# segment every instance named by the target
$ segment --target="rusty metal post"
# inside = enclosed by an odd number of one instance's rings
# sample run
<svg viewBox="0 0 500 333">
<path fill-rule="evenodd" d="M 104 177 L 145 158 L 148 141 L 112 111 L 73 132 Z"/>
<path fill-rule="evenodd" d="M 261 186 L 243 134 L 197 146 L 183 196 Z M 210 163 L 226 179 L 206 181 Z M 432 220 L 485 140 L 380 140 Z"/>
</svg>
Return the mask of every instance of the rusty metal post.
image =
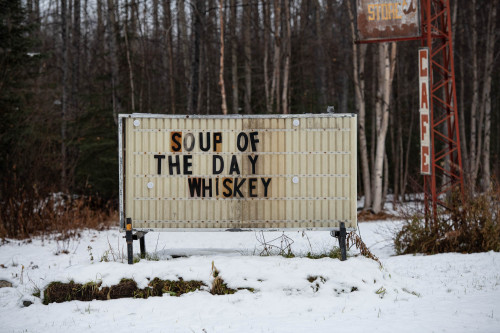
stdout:
<svg viewBox="0 0 500 333">
<path fill-rule="evenodd" d="M 140 247 L 140 255 L 141 259 L 147 258 L 146 257 L 146 253 L 145 238 L 145 234 L 143 234 L 139 237 Z"/>
<path fill-rule="evenodd" d="M 333 231 L 333 229 L 330 233 L 331 236 L 337 238 L 339 243 L 339 246 L 341 254 L 341 261 L 345 261 L 347 258 L 347 247 L 346 242 L 347 232 L 344 221 L 340 223 L 340 229 L 337 231 Z"/>
<path fill-rule="evenodd" d="M 347 258 L 346 238 L 347 234 L 345 224 L 346 223 L 342 222 L 340 223 L 339 240 L 339 245 L 341 253 L 341 261 L 345 261 Z"/>
<path fill-rule="evenodd" d="M 422 12 L 422 46 L 429 47 L 430 95 L 429 101 L 430 113 L 431 141 L 431 175 L 424 175 L 424 197 L 426 213 L 426 218 L 432 219 L 431 227 L 436 223 L 438 216 L 438 206 L 447 209 L 452 209 L 446 197 L 454 191 L 459 191 L 464 198 L 464 184 L 458 118 L 452 38 L 450 0 L 423 0 L 421 4 Z"/>
<path fill-rule="evenodd" d="M 126 235 L 125 235 L 127 246 L 127 250 L 128 264 L 133 264 L 133 244 L 132 225 L 132 220 L 131 218 L 127 218 L 126 223 Z"/>
</svg>

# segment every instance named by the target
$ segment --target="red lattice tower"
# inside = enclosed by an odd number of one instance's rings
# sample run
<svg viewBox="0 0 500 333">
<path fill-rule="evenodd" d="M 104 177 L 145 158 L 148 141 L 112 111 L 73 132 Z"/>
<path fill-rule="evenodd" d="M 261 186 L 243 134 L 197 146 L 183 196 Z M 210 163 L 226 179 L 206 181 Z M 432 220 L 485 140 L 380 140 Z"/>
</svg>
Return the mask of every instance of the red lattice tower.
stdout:
<svg viewBox="0 0 500 333">
<path fill-rule="evenodd" d="M 420 104 L 421 148 L 421 172 L 424 178 L 424 197 L 426 217 L 426 222 L 430 219 L 436 220 L 439 208 L 451 209 L 450 193 L 458 193 L 464 198 L 464 183 L 459 133 L 452 38 L 450 0 L 420 0 L 421 28 L 421 35 L 406 31 L 405 23 L 392 20 L 384 26 L 382 23 L 373 23 L 375 19 L 401 19 L 401 12 L 397 12 L 397 17 L 394 17 L 397 6 L 407 8 L 409 13 L 415 11 L 413 0 L 405 0 L 395 3 L 389 3 L 385 0 L 357 0 L 358 8 L 358 31 L 365 37 L 357 43 L 372 43 L 420 40 L 425 53 L 426 68 L 425 81 L 425 109 Z M 422 105 L 422 86 L 420 82 L 420 100 Z M 374 6 L 371 11 L 366 12 L 366 7 Z M 359 9 L 365 10 L 360 17 Z"/>
<path fill-rule="evenodd" d="M 429 89 L 431 144 L 431 175 L 424 175 L 425 208 L 428 217 L 437 218 L 438 206 L 449 208 L 448 195 L 454 192 L 459 192 L 463 197 L 464 191 L 464 183 L 460 143 L 456 93 L 454 62 L 453 53 L 450 4 L 450 0 L 421 0 L 422 30 L 422 46 L 429 48 L 429 64 L 430 80 Z"/>
</svg>

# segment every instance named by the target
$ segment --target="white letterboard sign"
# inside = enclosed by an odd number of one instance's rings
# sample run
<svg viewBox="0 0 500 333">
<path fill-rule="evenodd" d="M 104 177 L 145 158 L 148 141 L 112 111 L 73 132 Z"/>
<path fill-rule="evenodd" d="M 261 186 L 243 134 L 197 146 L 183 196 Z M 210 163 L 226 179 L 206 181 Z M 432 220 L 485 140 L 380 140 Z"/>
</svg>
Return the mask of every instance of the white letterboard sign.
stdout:
<svg viewBox="0 0 500 333">
<path fill-rule="evenodd" d="M 357 117 L 351 114 L 282 115 L 270 116 L 186 116 L 140 114 L 120 115 L 119 129 L 120 189 L 120 216 L 122 228 L 126 219 L 131 217 L 134 230 L 173 230 L 284 229 L 337 229 L 343 221 L 348 229 L 356 229 L 357 143 Z"/>
</svg>

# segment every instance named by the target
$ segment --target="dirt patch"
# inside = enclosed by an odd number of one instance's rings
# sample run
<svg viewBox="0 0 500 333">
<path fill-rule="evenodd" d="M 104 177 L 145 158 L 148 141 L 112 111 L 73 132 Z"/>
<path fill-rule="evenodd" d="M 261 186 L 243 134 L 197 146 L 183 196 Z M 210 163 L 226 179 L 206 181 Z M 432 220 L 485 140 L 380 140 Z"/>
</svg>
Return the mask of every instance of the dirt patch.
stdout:
<svg viewBox="0 0 500 333">
<path fill-rule="evenodd" d="M 372 221 L 387 220 L 391 220 L 398 219 L 401 218 L 396 215 L 393 215 L 383 211 L 376 214 L 368 210 L 363 210 L 358 213 L 357 217 L 358 221 L 363 222 Z"/>
<path fill-rule="evenodd" d="M 73 300 L 90 301 L 96 298 L 97 291 L 99 291 L 99 286 L 94 283 L 81 284 L 75 283 L 72 281 L 68 283 L 53 282 L 47 286 L 46 290 L 45 288 L 43 303 L 45 304 L 54 303 L 52 302 L 59 303 Z"/>
<path fill-rule="evenodd" d="M 134 280 L 128 279 L 122 279 L 119 284 L 110 287 L 108 300 L 109 299 L 113 299 L 128 298 L 133 297 L 136 295 L 134 294 L 138 289 L 137 284 Z"/>
<path fill-rule="evenodd" d="M 172 296 L 177 296 L 200 289 L 206 285 L 203 282 L 194 280 L 190 281 L 184 281 L 181 277 L 178 281 L 164 280 L 155 277 L 146 288 L 141 289 L 137 287 L 137 283 L 131 279 L 122 279 L 118 284 L 108 287 L 103 287 L 99 284 L 92 282 L 85 284 L 80 284 L 70 281 L 69 283 L 55 282 L 50 283 L 44 291 L 43 304 L 67 302 L 67 301 L 78 300 L 82 301 L 118 299 L 123 298 L 147 298 L 151 296 L 161 296 L 164 294 L 168 294 Z"/>
<path fill-rule="evenodd" d="M 166 280 L 162 280 L 158 278 L 154 278 L 149 284 L 152 292 L 152 296 L 160 296 L 164 294 L 168 294 L 172 296 L 179 296 L 185 293 L 196 291 L 201 289 L 205 284 L 200 281 L 193 280 L 189 281 L 185 281 L 181 278 L 177 281 Z"/>
</svg>

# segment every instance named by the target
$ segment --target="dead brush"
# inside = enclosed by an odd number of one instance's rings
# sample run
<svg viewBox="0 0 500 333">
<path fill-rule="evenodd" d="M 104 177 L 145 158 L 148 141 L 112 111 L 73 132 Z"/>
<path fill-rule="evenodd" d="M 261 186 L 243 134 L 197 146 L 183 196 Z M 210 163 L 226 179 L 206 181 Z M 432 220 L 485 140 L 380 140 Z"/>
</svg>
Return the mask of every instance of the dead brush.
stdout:
<svg viewBox="0 0 500 333">
<path fill-rule="evenodd" d="M 353 246 L 355 246 L 359 251 L 362 256 L 366 257 L 375 261 L 382 267 L 382 264 L 378 257 L 373 254 L 368 248 L 359 235 L 357 234 L 353 231 L 352 231 L 348 234 L 347 239 L 347 248 L 350 248 L 349 249 Z"/>
<path fill-rule="evenodd" d="M 49 234 L 57 233 L 60 240 L 79 236 L 79 230 L 87 228 L 102 230 L 109 228 L 118 218 L 118 212 L 109 204 L 101 204 L 98 199 L 90 197 L 72 197 L 68 195 L 49 195 L 44 197 L 36 191 L 30 191 L 23 189 L 19 189 L 8 198 L 0 207 L 0 238 L 16 238 L 20 239 Z"/>
<path fill-rule="evenodd" d="M 474 196 L 470 195 L 462 199 L 457 195 L 451 201 L 451 209 L 445 213 L 441 214 L 435 219 L 427 218 L 422 214 L 415 214 L 407 218 L 401 230 L 395 235 L 394 240 L 395 249 L 398 254 L 422 253 L 431 254 L 449 252 L 469 253 L 489 251 L 500 251 L 500 187 L 492 186 L 489 191 Z"/>
<path fill-rule="evenodd" d="M 210 293 L 213 295 L 222 295 L 233 294 L 237 291 L 234 289 L 229 288 L 222 278 L 221 278 L 219 270 L 215 266 L 213 261 L 212 260 L 212 265 L 211 274 L 214 279 L 212 282 L 212 287 L 211 285 Z"/>
<path fill-rule="evenodd" d="M 291 258 L 295 257 L 292 251 L 291 247 L 294 241 L 283 232 L 282 235 L 269 241 L 265 239 L 265 235 L 263 231 L 259 231 L 261 232 L 255 234 L 255 237 L 262 247 L 262 251 L 258 254 L 261 256 L 271 256 L 276 254 L 287 258 Z"/>
</svg>

